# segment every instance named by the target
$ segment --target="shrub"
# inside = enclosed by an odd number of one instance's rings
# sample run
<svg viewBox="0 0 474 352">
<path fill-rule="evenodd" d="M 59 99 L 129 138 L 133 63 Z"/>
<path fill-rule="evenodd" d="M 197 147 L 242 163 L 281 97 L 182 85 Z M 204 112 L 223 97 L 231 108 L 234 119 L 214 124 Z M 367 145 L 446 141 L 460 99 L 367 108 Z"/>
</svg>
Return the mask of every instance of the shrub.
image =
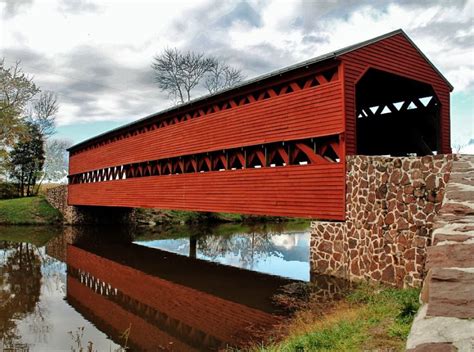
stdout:
<svg viewBox="0 0 474 352">
<path fill-rule="evenodd" d="M 16 185 L 12 183 L 2 182 L 0 182 L 0 199 L 9 199 L 18 197 L 18 190 Z"/>
</svg>

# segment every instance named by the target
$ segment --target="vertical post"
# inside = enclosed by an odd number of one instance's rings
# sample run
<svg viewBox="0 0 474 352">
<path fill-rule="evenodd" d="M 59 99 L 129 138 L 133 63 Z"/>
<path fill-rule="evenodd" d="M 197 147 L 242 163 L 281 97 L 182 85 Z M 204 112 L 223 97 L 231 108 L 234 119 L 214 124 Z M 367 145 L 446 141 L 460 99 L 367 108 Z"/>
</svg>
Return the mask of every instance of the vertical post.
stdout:
<svg viewBox="0 0 474 352">
<path fill-rule="evenodd" d="M 189 241 L 189 257 L 192 258 L 196 258 L 197 254 L 197 238 L 194 236 L 190 236 Z"/>
</svg>

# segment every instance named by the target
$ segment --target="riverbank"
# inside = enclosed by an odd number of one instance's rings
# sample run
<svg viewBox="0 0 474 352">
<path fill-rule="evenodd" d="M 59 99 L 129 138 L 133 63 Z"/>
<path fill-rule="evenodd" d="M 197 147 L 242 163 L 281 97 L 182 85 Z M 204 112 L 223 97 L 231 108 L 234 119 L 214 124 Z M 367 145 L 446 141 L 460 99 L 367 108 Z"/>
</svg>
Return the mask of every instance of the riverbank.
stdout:
<svg viewBox="0 0 474 352">
<path fill-rule="evenodd" d="M 304 223 L 309 225 L 309 220 L 305 219 L 268 216 L 249 215 L 230 213 L 217 213 L 205 212 L 185 211 L 138 208 L 134 210 L 134 217 L 138 225 L 151 226 L 162 224 L 192 224 L 229 223 L 243 223 L 247 224 L 258 223 Z"/>
<path fill-rule="evenodd" d="M 187 224 L 191 225 L 202 224 L 217 224 L 221 223 L 238 224 L 269 223 L 288 223 L 308 225 L 308 220 L 304 219 L 264 216 L 255 216 L 239 214 L 184 211 L 152 209 L 139 208 L 134 210 L 133 225 L 152 227 L 159 225 L 166 225 Z M 58 210 L 48 203 L 44 196 L 37 196 L 35 197 L 27 197 L 12 199 L 0 200 L 0 225 L 55 225 L 62 223 L 62 216 Z"/>
<path fill-rule="evenodd" d="M 59 211 L 51 206 L 41 195 L 36 197 L 27 197 L 12 199 L 0 200 L 0 225 L 46 225 L 61 224 L 62 217 Z"/>
<path fill-rule="evenodd" d="M 255 346 L 249 350 L 254 352 L 307 351 L 366 351 L 380 350 L 401 351 L 405 350 L 406 340 L 415 315 L 419 307 L 418 297 L 419 289 L 400 289 L 382 286 L 373 286 L 364 284 L 356 288 L 344 298 L 322 309 L 325 305 L 319 300 L 310 301 L 305 307 L 295 313 L 288 325 L 282 328 L 282 339 L 278 342 L 263 346 Z"/>
</svg>

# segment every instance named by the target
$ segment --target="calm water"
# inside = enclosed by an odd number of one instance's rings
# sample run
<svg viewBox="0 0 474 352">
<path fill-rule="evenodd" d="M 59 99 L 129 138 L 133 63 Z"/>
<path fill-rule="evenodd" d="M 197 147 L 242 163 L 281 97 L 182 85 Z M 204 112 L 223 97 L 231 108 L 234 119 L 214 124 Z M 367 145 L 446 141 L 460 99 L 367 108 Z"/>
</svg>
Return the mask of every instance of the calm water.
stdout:
<svg viewBox="0 0 474 352">
<path fill-rule="evenodd" d="M 306 227 L 292 228 L 287 225 L 260 225 L 250 226 L 222 225 L 215 227 L 190 227 L 157 228 L 131 232 L 123 229 L 90 229 L 68 228 L 64 229 L 24 227 L 0 227 L 0 349 L 14 346 L 19 351 L 79 351 L 91 342 L 95 351 L 119 351 L 123 345 L 133 351 L 196 351 L 217 350 L 230 346 L 243 346 L 252 341 L 259 341 L 285 318 L 285 313 L 273 300 L 274 295 L 297 280 L 309 281 L 309 233 Z M 312 276 L 324 295 L 335 285 L 324 278 Z"/>
</svg>

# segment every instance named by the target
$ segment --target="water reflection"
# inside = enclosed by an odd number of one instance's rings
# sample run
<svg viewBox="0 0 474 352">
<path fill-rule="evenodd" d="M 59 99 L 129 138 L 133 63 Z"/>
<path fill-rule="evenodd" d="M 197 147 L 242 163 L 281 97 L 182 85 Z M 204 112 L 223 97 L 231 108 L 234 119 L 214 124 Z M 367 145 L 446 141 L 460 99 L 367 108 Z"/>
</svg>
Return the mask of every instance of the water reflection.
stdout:
<svg viewBox="0 0 474 352">
<path fill-rule="evenodd" d="M 10 347 L 31 351 L 78 350 L 92 341 L 94 350 L 118 351 L 122 345 L 132 350 L 211 351 L 227 346 L 243 346 L 252 341 L 261 341 L 284 319 L 285 313 L 273 300 L 274 294 L 296 281 L 281 276 L 304 279 L 309 278 L 308 251 L 309 239 L 306 231 L 297 228 L 287 229 L 283 226 L 266 226 L 238 227 L 226 225 L 212 228 L 185 227 L 134 231 L 110 228 L 66 229 L 0 228 L 0 349 Z M 312 279 L 317 280 L 321 296 L 331 296 L 341 290 L 336 281 L 318 276 Z M 78 335 L 83 326 L 84 335 L 77 342 L 70 338 Z"/>
<path fill-rule="evenodd" d="M 33 321 L 38 324 L 33 325 L 32 329 L 41 334 L 43 328 L 44 319 L 42 319 L 43 312 L 40 305 L 38 305 L 41 285 L 41 276 L 40 259 L 35 246 L 28 243 L 3 243 L 1 247 L 3 255 L 0 258 L 0 315 L 3 319 L 0 323 L 0 333 L 6 341 L 13 341 L 19 339 L 20 337 L 16 328 L 16 321 L 31 315 Z"/>
<path fill-rule="evenodd" d="M 66 264 L 56 260 L 46 254 L 46 245 L 50 239 L 61 234 L 61 230 L 56 228 L 42 227 L 0 227 L 0 351 L 59 351 L 70 350 L 71 340 L 67 332 L 74 330 L 83 325 L 88 331 L 84 337 L 85 341 L 90 340 L 97 340 L 97 350 L 103 350 L 118 347 L 101 332 L 79 314 L 63 300 L 66 294 Z"/>
<path fill-rule="evenodd" d="M 176 233 L 176 228 L 170 229 L 161 229 L 157 232 L 153 233 L 148 232 L 137 237 L 135 243 L 145 246 L 161 249 L 175 253 L 250 270 L 277 275 L 299 280 L 309 281 L 310 277 L 309 256 L 309 249 L 310 235 L 309 230 L 305 225 L 297 224 L 292 226 L 280 224 L 270 224 L 246 226 L 227 225 L 208 228 L 201 228 L 198 234 L 195 227 L 180 227 L 180 233 Z"/>
</svg>

